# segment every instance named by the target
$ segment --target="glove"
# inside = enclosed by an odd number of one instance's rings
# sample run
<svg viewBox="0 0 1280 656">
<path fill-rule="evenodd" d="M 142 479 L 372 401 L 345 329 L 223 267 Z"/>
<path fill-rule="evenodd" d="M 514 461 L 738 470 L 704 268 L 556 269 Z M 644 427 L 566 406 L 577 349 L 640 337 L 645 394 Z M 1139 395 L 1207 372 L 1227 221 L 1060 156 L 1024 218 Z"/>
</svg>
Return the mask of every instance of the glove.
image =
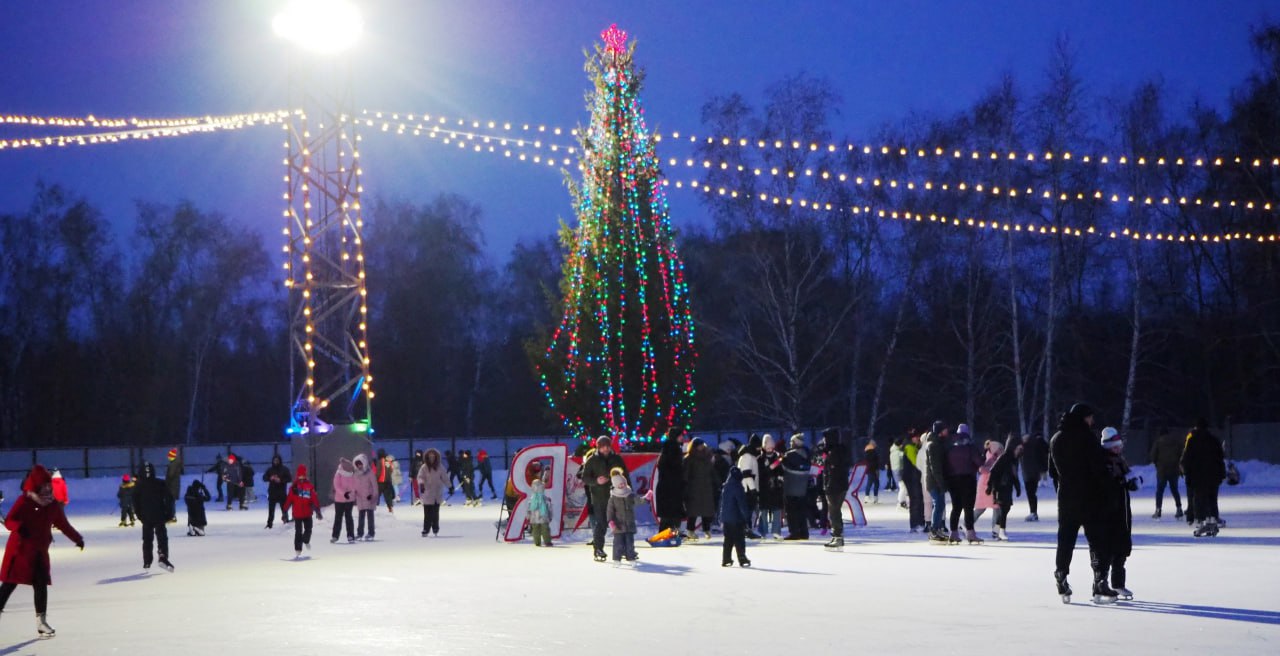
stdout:
<svg viewBox="0 0 1280 656">
<path fill-rule="evenodd" d="M 83 540 L 77 542 L 75 546 L 77 546 L 80 551 L 84 551 L 85 544 Z"/>
<path fill-rule="evenodd" d="M 316 512 L 316 517 L 318 521 L 323 521 L 323 516 L 319 509 L 317 509 Z"/>
<path fill-rule="evenodd" d="M 350 491 L 346 491 L 345 493 L 344 491 L 344 499 L 349 501 L 352 497 L 352 493 Z"/>
<path fill-rule="evenodd" d="M 26 538 L 30 537 L 30 532 L 28 528 L 24 525 L 19 528 L 18 531 L 19 536 L 25 539 Z"/>
<path fill-rule="evenodd" d="M 371 495 L 367 495 L 366 498 L 366 500 L 371 501 L 375 498 Z"/>
</svg>

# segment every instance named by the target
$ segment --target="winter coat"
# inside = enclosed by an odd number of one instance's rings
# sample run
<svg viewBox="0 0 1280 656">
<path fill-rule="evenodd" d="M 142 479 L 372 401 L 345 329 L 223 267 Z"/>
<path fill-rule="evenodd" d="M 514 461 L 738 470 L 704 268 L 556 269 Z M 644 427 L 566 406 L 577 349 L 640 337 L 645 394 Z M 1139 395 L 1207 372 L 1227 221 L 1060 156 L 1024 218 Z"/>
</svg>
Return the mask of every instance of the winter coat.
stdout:
<svg viewBox="0 0 1280 656">
<path fill-rule="evenodd" d="M 837 439 L 833 439 L 826 442 L 824 453 L 822 478 L 823 484 L 823 491 L 828 495 L 843 496 L 850 486 L 851 458 L 848 444 Z"/>
<path fill-rule="evenodd" d="M 947 492 L 948 488 L 945 471 L 946 455 L 944 439 L 929 432 L 923 436 L 922 447 L 919 453 L 917 463 L 923 475 L 924 489 L 930 492 Z"/>
<path fill-rule="evenodd" d="M 365 465 L 362 469 L 356 468 L 353 475 L 354 495 L 357 509 L 362 511 L 373 510 L 378 506 L 379 490 L 376 475 L 367 465 L 368 457 L 364 454 L 359 454 L 353 459 L 353 463 L 359 462 Z"/>
<path fill-rule="evenodd" d="M 175 499 L 169 494 L 169 489 L 165 482 L 155 478 L 153 466 L 148 462 L 144 467 L 144 474 L 136 483 L 134 491 L 134 506 L 137 518 L 145 523 L 160 524 L 175 516 L 174 511 Z"/>
<path fill-rule="evenodd" d="M 118 489 L 117 496 L 120 508 L 125 511 L 131 511 L 133 508 L 133 492 L 135 485 L 132 480 L 130 482 L 121 484 Z"/>
<path fill-rule="evenodd" d="M 683 474 L 686 512 L 688 517 L 713 517 L 715 513 L 715 483 L 714 462 L 701 450 L 693 450 L 685 457 Z"/>
<path fill-rule="evenodd" d="M 629 479 L 629 474 L 623 460 L 620 455 L 611 450 L 607 457 L 594 450 L 588 453 L 580 471 L 580 476 L 588 491 L 592 507 L 598 510 L 607 504 L 612 487 L 610 480 L 612 469 L 616 467 L 623 469 L 624 477 Z M 604 478 L 605 484 L 597 483 L 600 477 Z"/>
<path fill-rule="evenodd" d="M 445 457 L 445 464 L 448 472 L 457 475 L 459 465 L 457 456 L 451 451 L 447 451 Z"/>
<path fill-rule="evenodd" d="M 996 508 L 996 502 L 990 486 L 990 471 L 998 456 L 988 450 L 986 459 L 983 464 L 979 469 L 977 488 L 974 506 L 975 509 L 992 509 Z"/>
<path fill-rule="evenodd" d="M 449 475 L 442 461 L 437 461 L 433 470 L 425 460 L 414 477 L 421 503 L 425 505 L 435 505 L 443 503 L 445 491 L 449 483 Z"/>
<path fill-rule="evenodd" d="M 228 462 L 225 467 L 223 477 L 228 487 L 235 487 L 240 486 L 243 481 L 243 470 L 238 460 L 235 462 Z"/>
<path fill-rule="evenodd" d="M 896 474 L 903 469 L 903 461 L 904 455 L 903 448 L 899 445 L 895 443 L 889 448 L 889 461 L 890 469 Z"/>
<path fill-rule="evenodd" d="M 403 484 L 403 475 L 399 463 L 393 456 L 389 456 L 390 478 L 392 485 L 398 488 Z"/>
<path fill-rule="evenodd" d="M 316 489 L 312 483 L 304 477 L 304 473 L 300 472 L 298 477 L 291 487 L 285 501 L 285 505 L 295 520 L 311 518 L 314 513 L 318 514 L 321 508 Z"/>
<path fill-rule="evenodd" d="M 465 481 L 470 480 L 474 480 L 475 472 L 475 464 L 473 460 L 469 457 L 460 457 L 458 460 L 458 475 L 460 479 Z"/>
<path fill-rule="evenodd" d="M 681 448 L 678 438 L 669 437 L 664 440 L 655 466 L 656 478 L 654 492 L 656 513 L 659 518 L 678 519 L 685 517 L 684 498 L 683 467 Z"/>
<path fill-rule="evenodd" d="M 486 455 L 477 459 L 477 469 L 482 478 L 487 477 L 492 477 L 493 473 L 493 467 L 491 458 Z"/>
<path fill-rule="evenodd" d="M 355 471 L 352 461 L 346 458 L 340 458 L 332 482 L 332 495 L 334 503 L 354 503 L 356 499 L 356 490 Z"/>
<path fill-rule="evenodd" d="M 1193 430 L 1187 435 L 1180 463 L 1188 486 L 1194 487 L 1204 485 L 1211 486 L 1220 485 L 1225 478 L 1226 474 L 1223 449 L 1220 441 L 1208 429 L 1198 428 Z"/>
<path fill-rule="evenodd" d="M 282 501 L 287 497 L 288 484 L 292 482 L 292 477 L 287 467 L 282 464 L 282 459 L 278 455 L 273 457 L 271 466 L 265 471 L 262 480 L 268 483 L 268 498 L 273 501 L 277 500 Z M 276 480 L 271 480 L 274 476 Z"/>
<path fill-rule="evenodd" d="M 944 467 L 947 476 L 959 478 L 967 477 L 971 479 L 978 473 L 979 469 L 984 462 L 984 458 L 978 450 L 970 433 L 955 433 L 945 442 L 946 456 Z"/>
<path fill-rule="evenodd" d="M 542 524 L 547 524 L 551 521 L 552 511 L 550 501 L 545 492 L 545 488 L 540 480 L 535 480 L 533 483 L 532 491 L 528 498 L 528 504 L 527 517 L 528 521 L 531 525 Z"/>
<path fill-rule="evenodd" d="M 1150 458 L 1156 472 L 1160 477 L 1171 480 L 1178 478 L 1180 474 L 1180 462 L 1185 441 L 1172 433 L 1168 433 L 1159 437 L 1153 444 L 1150 451 Z"/>
<path fill-rule="evenodd" d="M 186 491 L 184 497 L 188 519 L 188 525 L 199 528 L 203 528 L 208 524 L 204 504 L 212 499 L 207 488 L 200 480 L 193 480 Z"/>
<path fill-rule="evenodd" d="M 739 468 L 735 467 L 730 470 L 728 477 L 723 486 L 720 498 L 720 522 L 725 525 L 734 524 L 749 524 L 751 513 L 747 501 L 742 472 Z"/>
<path fill-rule="evenodd" d="M 1100 507 L 1099 491 L 1104 482 L 1104 463 L 1105 453 L 1098 438 L 1081 417 L 1065 414 L 1061 420 L 1058 432 L 1051 438 L 1049 472 L 1057 487 L 1059 514 L 1069 514 L 1083 523 L 1097 518 Z"/>
<path fill-rule="evenodd" d="M 52 542 L 51 527 L 56 527 L 76 545 L 83 547 L 83 538 L 68 522 L 61 503 L 53 501 L 43 506 L 24 493 L 12 506 L 5 520 L 5 527 L 10 531 L 0 568 L 0 581 L 7 583 L 31 585 L 36 583 L 51 584 L 49 549 Z"/>
<path fill-rule="evenodd" d="M 750 492 L 758 492 L 760 488 L 759 453 L 759 449 L 754 449 L 748 445 L 739 450 L 736 466 L 741 471 L 741 480 L 744 490 Z"/>
<path fill-rule="evenodd" d="M 1014 452 L 1018 444 L 1015 438 L 1011 437 L 1007 441 L 1004 449 L 991 465 L 988 478 L 988 486 L 996 502 L 1000 503 L 1004 500 L 1012 501 L 1012 492 L 1016 491 L 1019 496 L 1022 492 L 1021 485 L 1018 479 Z"/>
<path fill-rule="evenodd" d="M 1038 480 L 1043 473 L 1048 471 L 1049 446 L 1041 437 L 1033 436 L 1023 444 L 1023 450 L 1020 461 L 1023 477 L 1027 480 Z"/>
<path fill-rule="evenodd" d="M 878 447 L 873 446 L 864 450 L 864 459 L 868 473 L 871 474 L 877 473 L 881 468 L 880 452 Z"/>
<path fill-rule="evenodd" d="M 762 452 L 759 460 L 760 476 L 760 495 L 759 500 L 760 508 L 766 510 L 782 510 L 784 503 L 784 493 L 785 477 L 782 465 L 782 456 L 776 451 L 766 451 Z"/>
<path fill-rule="evenodd" d="M 55 470 L 52 476 L 51 485 L 54 500 L 64 505 L 69 504 L 69 496 L 66 482 L 60 472 Z"/>
<path fill-rule="evenodd" d="M 616 533 L 635 533 L 637 529 L 635 513 L 635 497 L 629 486 L 620 489 L 611 487 L 606 508 L 606 518 Z"/>
<path fill-rule="evenodd" d="M 171 498 L 175 499 L 179 498 L 181 491 L 181 477 L 184 469 L 183 458 L 179 451 L 179 454 L 168 462 L 165 479 Z"/>
<path fill-rule="evenodd" d="M 803 447 L 796 447 L 787 451 L 782 459 L 782 464 L 784 479 L 784 496 L 789 497 L 807 497 L 810 478 L 810 461 L 807 450 Z"/>
<path fill-rule="evenodd" d="M 1132 472 L 1122 455 L 1106 451 L 1104 458 L 1106 474 L 1100 497 L 1102 501 L 1102 516 L 1107 522 L 1109 530 L 1103 532 L 1109 542 L 1113 555 L 1127 557 L 1132 553 L 1132 521 L 1130 493 L 1139 489 L 1139 479 Z"/>
</svg>

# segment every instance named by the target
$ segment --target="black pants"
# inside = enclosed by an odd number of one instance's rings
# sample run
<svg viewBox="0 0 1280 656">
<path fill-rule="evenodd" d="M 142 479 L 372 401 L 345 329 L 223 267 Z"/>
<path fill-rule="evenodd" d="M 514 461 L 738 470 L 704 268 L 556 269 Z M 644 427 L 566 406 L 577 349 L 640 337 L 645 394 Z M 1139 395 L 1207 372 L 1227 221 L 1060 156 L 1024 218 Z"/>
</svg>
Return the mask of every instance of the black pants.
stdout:
<svg viewBox="0 0 1280 656">
<path fill-rule="evenodd" d="M 391 482 L 387 481 L 379 484 L 379 490 L 390 512 L 393 508 L 393 504 L 395 499 L 395 489 Z"/>
<path fill-rule="evenodd" d="M 423 533 L 431 532 L 438 535 L 439 529 L 439 522 L 440 504 L 427 504 L 423 503 L 424 516 Z"/>
<path fill-rule="evenodd" d="M 592 524 L 592 530 L 593 536 L 592 543 L 595 549 L 599 550 L 603 549 L 606 530 L 608 529 L 607 510 L 607 498 L 602 500 L 596 499 L 591 499 L 590 513 Z"/>
<path fill-rule="evenodd" d="M 278 504 L 281 514 L 281 520 L 286 523 L 290 521 L 288 517 L 287 509 L 285 505 L 285 497 L 273 497 L 269 496 L 268 501 L 268 507 L 269 511 L 268 516 L 267 526 L 270 527 L 274 524 L 275 510 Z"/>
<path fill-rule="evenodd" d="M 964 525 L 967 530 L 974 530 L 974 507 L 976 499 L 976 479 L 971 476 L 947 477 L 952 506 L 950 510 L 950 529 L 953 536 L 958 529 L 960 518 L 962 511 L 964 516 Z"/>
<path fill-rule="evenodd" d="M 1079 531 L 1083 527 L 1086 539 L 1090 546 L 1091 563 L 1096 573 L 1103 564 L 1102 560 L 1106 560 L 1105 566 L 1110 567 L 1110 559 L 1107 555 L 1105 527 L 1102 522 L 1092 520 L 1085 523 L 1075 510 L 1063 510 L 1060 506 L 1055 564 L 1056 570 L 1064 575 L 1068 574 Z"/>
<path fill-rule="evenodd" d="M 1122 556 L 1116 556 L 1111 563 L 1110 579 L 1112 588 L 1122 588 L 1126 587 L 1127 577 L 1127 572 L 1125 566 L 1127 558 Z"/>
<path fill-rule="evenodd" d="M 1038 514 L 1038 502 L 1037 491 L 1039 483 L 1039 475 L 1023 477 L 1024 490 L 1027 498 L 1029 509 L 1031 514 Z"/>
<path fill-rule="evenodd" d="M 732 556 L 735 550 L 739 564 L 749 562 L 745 553 L 745 525 L 740 523 L 723 523 L 722 527 L 724 536 L 722 558 L 722 563 L 733 563 Z"/>
<path fill-rule="evenodd" d="M 898 488 L 897 481 L 896 483 L 892 469 L 886 467 L 885 472 L 885 490 L 896 491 Z"/>
<path fill-rule="evenodd" d="M 843 489 L 826 493 L 826 502 L 832 537 L 843 537 L 843 520 L 842 511 L 844 500 L 847 490 Z"/>
<path fill-rule="evenodd" d="M 1205 521 L 1209 519 L 1219 519 L 1218 498 L 1220 483 L 1202 483 L 1192 486 L 1188 484 L 1188 495 L 1190 499 L 1188 515 L 1193 511 L 1195 521 Z"/>
<path fill-rule="evenodd" d="M 481 493 L 487 483 L 492 496 L 496 495 L 494 488 L 492 474 L 490 473 L 482 473 L 477 488 L 477 493 Z"/>
<path fill-rule="evenodd" d="M 168 539 L 165 521 L 155 522 L 142 521 L 142 534 L 143 542 L 142 546 L 144 567 L 148 567 L 152 564 L 153 556 L 153 539 L 155 544 L 157 557 L 163 561 L 167 560 L 168 550 Z"/>
<path fill-rule="evenodd" d="M 312 533 L 313 525 L 313 520 L 310 516 L 303 518 L 296 518 L 294 522 L 295 532 L 294 543 L 295 551 L 301 551 L 304 544 L 309 545 Z"/>
<path fill-rule="evenodd" d="M 228 485 L 226 500 L 226 509 L 230 510 L 233 502 L 238 501 L 241 509 L 246 507 L 245 487 Z"/>
<path fill-rule="evenodd" d="M 710 533 L 714 517 L 702 517 L 701 521 L 704 532 Z M 689 533 L 693 533 L 698 519 L 697 517 L 689 517 L 686 522 L 686 529 Z"/>
<path fill-rule="evenodd" d="M 448 470 L 449 482 L 449 493 L 451 496 L 454 492 L 456 487 L 456 483 L 460 481 L 459 475 L 453 470 Z"/>
<path fill-rule="evenodd" d="M 901 484 L 906 486 L 907 492 L 909 515 L 909 526 L 914 529 L 923 527 L 925 523 L 924 514 L 923 491 L 918 470 L 908 470 L 904 468 L 901 477 Z"/>
<path fill-rule="evenodd" d="M 47 613 L 47 585 L 43 583 L 34 583 L 33 586 L 35 613 L 42 614 Z M 19 584 L 6 582 L 0 585 L 0 611 L 3 611 L 11 594 Z"/>
<path fill-rule="evenodd" d="M 346 534 L 349 540 L 354 537 L 353 528 L 354 521 L 352 512 L 354 507 L 354 502 L 335 502 L 334 506 L 335 510 L 335 515 L 331 538 L 337 540 L 340 534 L 341 528 L 345 525 Z"/>
<path fill-rule="evenodd" d="M 135 514 L 131 505 L 126 507 L 121 507 L 120 512 L 120 522 L 123 523 L 127 520 L 131 524 L 135 523 Z"/>
<path fill-rule="evenodd" d="M 375 535 L 375 529 L 374 510 L 359 510 L 358 517 L 356 537 L 361 538 L 365 536 L 365 524 L 367 519 L 369 528 L 368 535 L 372 539 Z"/>
<path fill-rule="evenodd" d="M 788 536 L 801 539 L 808 539 L 808 502 L 806 497 L 790 496 L 785 498 L 786 518 L 788 529 Z"/>
<path fill-rule="evenodd" d="M 1182 503 L 1178 487 L 1178 476 L 1165 477 L 1157 472 L 1156 499 L 1156 509 L 1161 511 L 1166 485 L 1169 489 L 1178 509 L 1182 510 Z"/>
<path fill-rule="evenodd" d="M 215 501 L 219 502 L 223 501 L 224 497 L 223 487 L 224 483 L 223 479 L 220 476 L 215 479 L 215 485 L 217 496 Z"/>
</svg>

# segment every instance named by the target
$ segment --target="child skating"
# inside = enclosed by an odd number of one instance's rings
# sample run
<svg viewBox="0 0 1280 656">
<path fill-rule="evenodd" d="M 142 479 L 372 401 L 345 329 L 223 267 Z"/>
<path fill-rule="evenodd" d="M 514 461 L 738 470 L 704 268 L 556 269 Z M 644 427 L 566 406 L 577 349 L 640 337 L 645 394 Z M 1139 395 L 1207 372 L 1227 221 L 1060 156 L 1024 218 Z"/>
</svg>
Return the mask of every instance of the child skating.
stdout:
<svg viewBox="0 0 1280 656">
<path fill-rule="evenodd" d="M 606 511 L 606 517 L 609 526 L 613 531 L 612 557 L 615 564 L 620 564 L 623 559 L 632 564 L 639 559 L 634 547 L 634 538 L 637 528 L 635 516 L 635 497 L 621 468 L 613 468 L 610 478 L 612 485 Z"/>
<path fill-rule="evenodd" d="M 133 502 L 134 481 L 130 475 L 124 474 L 122 477 L 122 482 L 118 489 L 117 496 L 120 513 L 120 518 L 119 527 L 133 527 L 136 523 Z"/>
<path fill-rule="evenodd" d="M 1130 493 L 1139 489 L 1143 479 L 1131 470 L 1123 455 L 1124 443 L 1115 428 L 1107 427 L 1102 430 L 1101 444 L 1106 451 L 1106 466 L 1107 476 L 1104 503 L 1109 504 L 1104 516 L 1108 518 L 1108 526 L 1106 532 L 1107 548 L 1110 558 L 1110 588 L 1119 599 L 1133 600 L 1133 592 L 1127 588 L 1126 562 L 1132 551 L 1132 521 Z M 1105 586 L 1107 571 L 1102 571 L 1102 580 Z M 1106 600 L 1100 601 L 1095 593 L 1095 603 L 1110 603 Z"/>
<path fill-rule="evenodd" d="M 532 491 L 529 496 L 528 521 L 531 535 L 535 546 L 553 547 L 550 528 L 551 507 L 545 491 L 545 485 L 539 476 L 531 482 Z"/>
<path fill-rule="evenodd" d="M 310 551 L 310 542 L 313 526 L 313 513 L 316 518 L 322 519 L 318 497 L 315 487 L 308 479 L 306 466 L 301 464 L 297 466 L 296 476 L 286 498 L 285 508 L 293 518 L 295 533 L 294 540 L 295 558 L 301 558 L 303 547 Z"/>
<path fill-rule="evenodd" d="M 184 493 L 184 501 L 187 509 L 188 525 L 187 536 L 204 536 L 207 522 L 205 503 L 211 501 L 211 496 L 207 488 L 200 479 L 194 479 Z"/>
</svg>

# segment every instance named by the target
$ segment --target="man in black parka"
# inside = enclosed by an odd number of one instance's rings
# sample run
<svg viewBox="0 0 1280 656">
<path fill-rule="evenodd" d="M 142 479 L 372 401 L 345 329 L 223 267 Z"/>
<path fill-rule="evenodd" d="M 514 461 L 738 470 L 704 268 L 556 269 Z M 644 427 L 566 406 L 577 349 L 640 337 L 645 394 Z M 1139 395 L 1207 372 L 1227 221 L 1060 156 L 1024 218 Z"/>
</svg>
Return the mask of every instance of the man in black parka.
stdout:
<svg viewBox="0 0 1280 656">
<path fill-rule="evenodd" d="M 624 477 L 630 477 L 622 457 L 613 451 L 612 440 L 607 436 L 600 436 L 595 441 L 595 449 L 586 456 L 580 474 L 589 494 L 592 515 L 594 519 L 593 532 L 594 557 L 599 561 L 607 557 L 603 549 L 605 535 L 608 525 L 606 514 L 609 497 L 612 487 L 610 471 L 616 467 L 623 469 Z"/>
<path fill-rule="evenodd" d="M 1071 595 L 1067 579 L 1079 530 L 1083 527 L 1086 539 L 1091 546 L 1106 544 L 1104 507 L 1102 501 L 1103 487 L 1106 483 L 1105 453 L 1093 431 L 1094 410 L 1086 404 L 1077 403 L 1061 418 L 1058 429 L 1050 441 L 1049 471 L 1058 493 L 1059 524 L 1057 538 L 1055 578 L 1061 595 Z M 1111 564 L 1097 561 L 1105 557 L 1102 551 L 1091 549 L 1091 561 L 1095 573 L 1094 594 L 1099 594 L 1099 585 L 1106 589 L 1106 581 L 1097 581 L 1097 573 L 1109 571 Z"/>
<path fill-rule="evenodd" d="M 831 529 L 832 538 L 824 548 L 843 548 L 843 523 L 842 510 L 849 483 L 851 464 L 850 444 L 844 438 L 840 429 L 834 427 L 825 429 L 822 434 L 822 441 L 818 448 L 824 453 L 823 486 Z"/>
<path fill-rule="evenodd" d="M 263 481 L 268 484 L 268 520 L 265 528 L 269 529 L 273 527 L 276 506 L 280 506 L 282 523 L 291 523 L 288 513 L 288 507 L 286 503 L 288 487 L 292 480 L 289 468 L 283 465 L 281 456 L 277 454 L 272 457 L 270 467 L 264 472 Z"/>
<path fill-rule="evenodd" d="M 172 571 L 173 567 L 168 558 L 168 540 L 165 523 L 175 516 L 174 501 L 165 482 L 155 477 L 155 466 L 148 462 L 143 465 L 142 472 L 133 492 L 133 503 L 138 520 L 142 523 L 143 553 L 143 570 L 148 570 L 152 563 L 153 555 L 152 550 L 154 541 L 159 564 L 166 570 Z"/>
</svg>

